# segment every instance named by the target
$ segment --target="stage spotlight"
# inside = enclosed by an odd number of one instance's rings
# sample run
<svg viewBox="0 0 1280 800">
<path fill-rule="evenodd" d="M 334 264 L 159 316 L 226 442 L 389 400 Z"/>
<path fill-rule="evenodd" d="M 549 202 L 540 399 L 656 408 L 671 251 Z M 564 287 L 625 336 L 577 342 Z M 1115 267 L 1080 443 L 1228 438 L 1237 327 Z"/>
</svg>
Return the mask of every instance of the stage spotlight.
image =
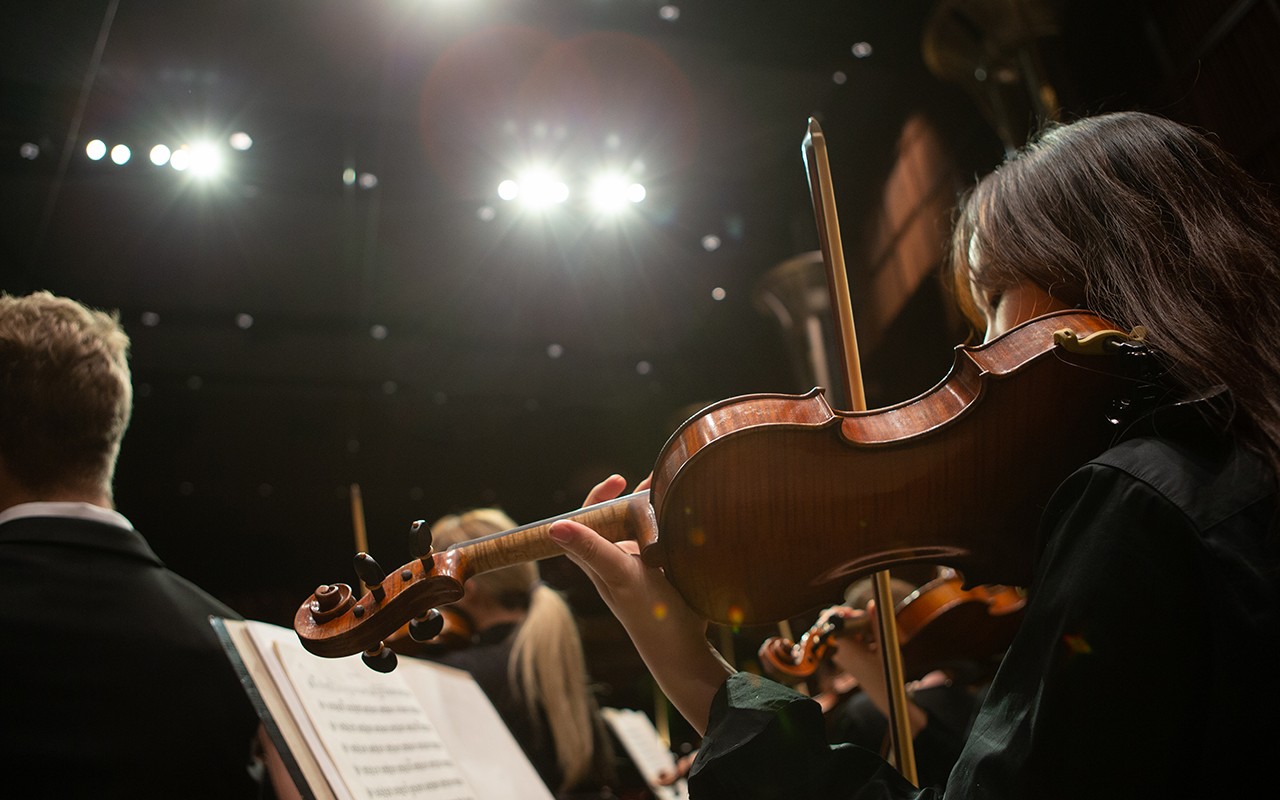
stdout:
<svg viewBox="0 0 1280 800">
<path fill-rule="evenodd" d="M 252 147 L 253 141 L 251 137 L 245 132 L 239 131 L 231 134 L 228 138 L 229 146 L 233 149 L 239 151 L 247 151 Z"/>
<path fill-rule="evenodd" d="M 169 164 L 173 169 L 180 172 L 188 169 L 191 165 L 191 152 L 185 145 L 171 153 Z"/>
<path fill-rule="evenodd" d="M 352 168 L 348 167 L 342 172 L 342 180 L 345 186 L 351 186 L 355 184 L 357 177 L 356 171 Z"/>
<path fill-rule="evenodd" d="M 646 195 L 643 185 L 631 181 L 622 175 L 614 173 L 599 176 L 593 183 L 590 193 L 590 200 L 595 209 L 604 213 L 618 213 L 631 204 L 642 202 Z"/>
<path fill-rule="evenodd" d="M 189 166 L 193 174 L 206 178 L 215 176 L 222 171 L 224 164 L 223 153 L 219 147 L 209 142 L 200 142 L 190 146 L 190 162 Z"/>
<path fill-rule="evenodd" d="M 118 165 L 123 165 L 129 161 L 131 157 L 131 151 L 129 147 L 123 144 L 118 144 L 111 149 L 110 154 L 111 160 Z"/>
<path fill-rule="evenodd" d="M 519 195 L 520 189 L 519 184 L 513 180 L 503 180 L 498 186 L 497 190 L 500 198 L 507 201 L 515 200 Z"/>
<path fill-rule="evenodd" d="M 26 160 L 35 160 L 39 155 L 40 149 L 37 144 L 30 142 L 26 142 L 19 146 L 19 153 L 20 157 Z"/>
<path fill-rule="evenodd" d="M 172 153 L 169 147 L 163 144 L 156 144 L 150 151 L 149 157 L 152 163 L 157 166 L 163 166 L 169 163 Z"/>
<path fill-rule="evenodd" d="M 614 174 L 598 176 L 592 184 L 589 197 L 594 208 L 600 212 L 609 213 L 616 213 L 626 206 L 627 202 L 626 192 L 627 182 L 624 177 Z"/>
<path fill-rule="evenodd" d="M 107 148 L 104 142 L 99 139 L 95 139 L 88 142 L 85 149 L 87 157 L 91 160 L 98 161 L 102 159 L 107 154 Z"/>
<path fill-rule="evenodd" d="M 536 208 L 544 208 L 548 206 L 565 202 L 569 196 L 569 187 L 556 176 L 548 172 L 537 170 L 522 175 L 519 181 L 519 190 L 518 195 L 525 205 Z"/>
</svg>

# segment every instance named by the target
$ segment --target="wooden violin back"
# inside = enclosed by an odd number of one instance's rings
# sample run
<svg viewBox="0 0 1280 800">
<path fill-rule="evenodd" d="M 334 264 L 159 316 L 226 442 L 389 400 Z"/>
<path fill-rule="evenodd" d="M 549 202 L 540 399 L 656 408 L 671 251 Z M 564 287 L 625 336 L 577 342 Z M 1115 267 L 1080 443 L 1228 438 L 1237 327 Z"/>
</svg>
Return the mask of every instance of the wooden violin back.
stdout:
<svg viewBox="0 0 1280 800">
<path fill-rule="evenodd" d="M 1067 328 L 1079 336 L 1110 329 L 1107 322 L 1085 312 L 1061 312 L 1028 322 L 987 345 L 959 348 L 949 377 L 924 395 L 896 406 L 867 412 L 833 412 L 817 389 L 804 396 L 760 395 L 724 401 L 688 421 L 672 436 L 657 461 L 651 495 L 660 536 L 643 551 L 646 563 L 663 566 L 670 581 L 698 613 L 723 624 L 749 625 L 773 622 L 840 599 L 844 588 L 858 578 L 896 563 L 931 562 L 959 568 L 970 582 L 1026 586 L 1031 580 L 1038 517 L 1053 491 L 1069 473 L 1106 449 L 1116 436 L 1114 402 L 1131 393 L 1136 381 L 1123 355 L 1077 355 L 1054 343 L 1054 333 Z"/>
</svg>

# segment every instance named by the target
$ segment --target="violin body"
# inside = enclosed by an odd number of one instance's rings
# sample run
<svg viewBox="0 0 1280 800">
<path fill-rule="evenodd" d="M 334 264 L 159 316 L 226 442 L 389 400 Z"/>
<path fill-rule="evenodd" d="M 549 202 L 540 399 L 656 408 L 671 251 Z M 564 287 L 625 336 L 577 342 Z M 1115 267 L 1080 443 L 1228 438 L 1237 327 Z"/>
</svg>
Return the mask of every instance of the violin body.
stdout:
<svg viewBox="0 0 1280 800">
<path fill-rule="evenodd" d="M 817 389 L 801 397 L 761 395 L 723 401 L 683 424 L 659 456 L 651 489 L 659 536 L 642 551 L 646 563 L 660 567 L 696 612 L 716 622 L 735 625 L 767 624 L 831 602 L 855 579 L 898 563 L 927 562 L 955 567 L 974 583 L 1026 586 L 1031 582 L 1038 517 L 1054 489 L 1069 473 L 1106 449 L 1116 433 L 1112 403 L 1131 392 L 1133 375 L 1119 354 L 1076 356 L 1053 344 L 1055 331 L 1066 327 L 1081 336 L 1110 329 L 1109 323 L 1090 313 L 1067 311 L 1036 318 L 984 346 L 959 346 L 950 376 L 924 395 L 896 406 L 867 412 L 834 412 Z"/>
<path fill-rule="evenodd" d="M 866 412 L 833 412 L 818 388 L 805 395 L 760 394 L 722 401 L 685 422 L 669 439 L 656 462 L 651 489 L 422 556 L 394 571 L 358 602 L 345 584 L 323 585 L 299 609 L 293 624 L 305 648 L 318 655 L 336 657 L 376 647 L 408 620 L 462 596 L 464 582 L 474 574 L 562 553 L 547 535 L 551 522 L 573 517 L 611 541 L 636 540 L 646 565 L 658 566 L 695 611 L 710 620 L 731 626 L 770 623 L 834 602 L 855 579 L 897 563 L 924 562 L 953 566 L 977 584 L 1029 585 L 1034 561 L 1034 541 L 1040 512 L 1054 489 L 1070 472 L 1107 448 L 1116 432 L 1112 403 L 1129 395 L 1136 381 L 1129 354 L 1084 354 L 1062 344 L 1057 332 L 1065 328 L 1078 337 L 1118 334 L 1105 320 L 1087 312 L 1067 311 L 1036 318 L 983 346 L 958 346 L 951 374 L 929 392 L 899 405 Z"/>
<path fill-rule="evenodd" d="M 936 669 L 972 665 L 993 673 L 1021 624 L 1026 604 L 1026 593 L 1016 587 L 981 585 L 965 588 L 963 578 L 949 577 L 932 581 L 907 598 L 897 612 L 907 679 L 917 679 Z"/>
</svg>

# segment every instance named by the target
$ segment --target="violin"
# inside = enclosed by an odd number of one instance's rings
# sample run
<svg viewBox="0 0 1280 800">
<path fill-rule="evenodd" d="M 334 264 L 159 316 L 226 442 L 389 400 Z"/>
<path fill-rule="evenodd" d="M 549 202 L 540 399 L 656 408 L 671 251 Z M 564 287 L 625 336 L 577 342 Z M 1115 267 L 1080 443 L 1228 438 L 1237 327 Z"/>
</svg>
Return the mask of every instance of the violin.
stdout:
<svg viewBox="0 0 1280 800">
<path fill-rule="evenodd" d="M 908 595 L 896 605 L 895 612 L 906 679 L 914 680 L 936 669 L 963 662 L 987 668 L 995 666 L 1009 645 L 1021 622 L 1026 603 L 1024 590 L 1007 586 L 981 585 L 965 589 L 963 577 L 952 574 L 936 578 Z M 870 629 L 870 617 L 864 613 L 854 616 L 834 614 L 819 620 L 794 643 L 782 637 L 770 637 L 760 646 L 759 655 L 767 671 L 793 680 L 800 680 L 812 676 L 829 651 L 834 638 L 839 632 Z"/>
<path fill-rule="evenodd" d="M 298 608 L 293 625 L 305 649 L 319 656 L 338 657 L 361 652 L 386 669 L 383 641 L 411 619 L 424 622 L 432 608 L 459 600 L 467 579 L 481 572 L 562 554 L 547 534 L 552 522 L 573 517 L 611 541 L 636 540 L 645 564 L 660 568 L 693 610 L 709 620 L 728 625 L 768 624 L 828 604 L 857 578 L 896 563 L 945 563 L 979 584 L 1029 585 L 1039 511 L 1056 486 L 1076 467 L 1106 449 L 1117 431 L 1117 407 L 1138 385 L 1147 349 L 1103 319 L 1085 311 L 1061 311 L 1033 319 L 982 345 L 957 347 L 952 371 L 941 383 L 917 398 L 881 410 L 833 411 L 818 388 L 804 395 L 758 394 L 717 402 L 681 425 L 659 453 L 650 489 L 435 552 L 428 547 L 420 557 L 387 574 L 371 560 L 362 580 L 370 590 L 358 599 L 346 584 L 323 584 Z"/>
</svg>

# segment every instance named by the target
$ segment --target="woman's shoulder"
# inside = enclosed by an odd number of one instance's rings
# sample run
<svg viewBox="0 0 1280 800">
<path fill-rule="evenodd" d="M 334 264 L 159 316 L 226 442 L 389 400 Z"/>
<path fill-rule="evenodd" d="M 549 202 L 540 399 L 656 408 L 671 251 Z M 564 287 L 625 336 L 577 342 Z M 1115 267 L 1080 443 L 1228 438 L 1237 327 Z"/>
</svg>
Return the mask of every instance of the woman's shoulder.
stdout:
<svg viewBox="0 0 1280 800">
<path fill-rule="evenodd" d="M 1110 478 L 1120 484 L 1140 483 L 1160 495 L 1183 512 L 1199 530 L 1206 530 L 1258 507 L 1270 510 L 1275 506 L 1276 484 L 1275 477 L 1266 461 L 1257 453 L 1243 445 L 1233 436 L 1215 431 L 1207 424 L 1160 427 L 1124 439 L 1091 461 L 1084 469 L 1097 479 L 1099 473 L 1110 473 Z"/>
</svg>

